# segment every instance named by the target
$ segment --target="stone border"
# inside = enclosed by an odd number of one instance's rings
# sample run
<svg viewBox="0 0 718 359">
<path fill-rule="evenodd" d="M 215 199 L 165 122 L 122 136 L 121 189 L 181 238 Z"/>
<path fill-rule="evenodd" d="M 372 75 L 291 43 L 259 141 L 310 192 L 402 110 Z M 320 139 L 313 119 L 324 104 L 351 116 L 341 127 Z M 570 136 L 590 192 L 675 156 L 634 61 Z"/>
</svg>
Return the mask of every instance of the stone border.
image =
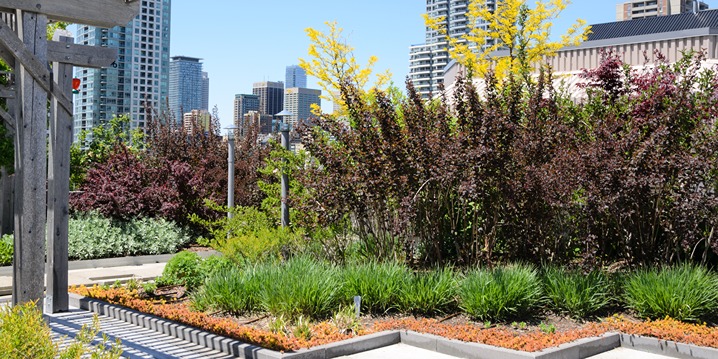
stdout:
<svg viewBox="0 0 718 359">
<path fill-rule="evenodd" d="M 385 331 L 289 353 L 274 351 L 208 332 L 151 315 L 70 293 L 70 305 L 139 326 L 183 340 L 241 358 L 250 359 L 327 359 L 359 353 L 400 343 L 435 352 L 470 359 L 582 359 L 599 354 L 621 347 L 681 359 L 711 359 L 718 358 L 718 349 L 620 333 L 607 333 L 599 337 L 585 338 L 536 352 L 525 352 L 477 343 L 465 342 L 433 335 L 404 330 Z"/>
<path fill-rule="evenodd" d="M 252 359 L 281 359 L 285 358 L 304 359 L 322 359 L 354 354 L 391 345 L 401 343 L 399 331 L 387 331 L 359 337 L 289 353 L 283 353 L 211 333 L 152 315 L 110 304 L 94 299 L 70 293 L 70 305 L 75 307 L 119 320 L 199 345 L 241 358 Z"/>
<path fill-rule="evenodd" d="M 578 359 L 592 356 L 620 347 L 620 338 L 618 333 L 608 333 L 600 337 L 584 338 L 552 348 L 547 349 L 537 352 L 527 352 L 509 349 L 477 343 L 466 342 L 444 338 L 439 336 L 408 331 L 401 331 L 401 343 L 440 353 L 470 359 L 518 359 L 539 358 L 544 359 L 571 358 Z"/>
<path fill-rule="evenodd" d="M 620 334 L 621 347 L 627 348 L 649 353 L 667 356 L 674 358 L 687 359 L 713 359 L 718 358 L 718 349 L 698 346 L 692 344 L 688 344 L 671 341 L 633 335 L 627 334 Z"/>
</svg>

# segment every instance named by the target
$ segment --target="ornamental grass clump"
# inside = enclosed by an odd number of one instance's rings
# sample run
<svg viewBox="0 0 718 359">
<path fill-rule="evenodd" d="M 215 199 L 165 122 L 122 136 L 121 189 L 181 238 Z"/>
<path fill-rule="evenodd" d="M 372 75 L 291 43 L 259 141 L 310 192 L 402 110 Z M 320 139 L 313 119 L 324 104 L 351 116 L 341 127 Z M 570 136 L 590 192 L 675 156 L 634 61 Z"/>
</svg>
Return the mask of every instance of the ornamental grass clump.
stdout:
<svg viewBox="0 0 718 359">
<path fill-rule="evenodd" d="M 635 311 L 638 316 L 652 319 L 670 317 L 682 321 L 690 321 L 694 322 L 715 314 L 718 309 L 718 276 L 705 268 L 689 264 L 684 264 L 678 266 L 638 271 L 627 278 L 624 287 L 626 306 Z"/>
<path fill-rule="evenodd" d="M 530 316 L 533 311 L 537 310 L 542 301 L 542 291 L 540 279 L 535 268 L 529 265 L 516 264 L 492 269 L 475 269 L 469 272 L 461 283 L 459 290 L 460 304 L 461 309 L 472 318 L 483 321 L 488 320 L 499 321 L 511 318 Z"/>
<path fill-rule="evenodd" d="M 453 312 L 456 308 L 456 295 L 458 282 L 453 268 L 447 267 L 446 268 L 433 270 L 426 272 L 419 272 L 410 277 L 400 292 L 398 300 L 399 310 L 404 313 L 428 315 L 444 314 Z"/>
<path fill-rule="evenodd" d="M 377 314 L 382 314 L 393 309 L 397 309 L 397 305 L 401 292 L 407 283 L 412 277 L 412 273 L 405 265 L 393 262 L 381 263 L 373 261 L 365 263 L 350 265 L 343 270 L 343 283 L 342 287 L 343 301 L 346 303 L 353 303 L 353 296 L 361 296 L 361 311 Z"/>
<path fill-rule="evenodd" d="M 334 266 L 305 257 L 295 257 L 280 265 L 262 267 L 263 281 L 259 296 L 262 309 L 276 317 L 283 316 L 291 320 L 295 320 L 301 316 L 313 319 L 319 319 L 328 318 L 338 306 L 340 283 L 340 276 L 338 270 Z"/>
<path fill-rule="evenodd" d="M 561 268 L 553 267 L 548 267 L 543 274 L 543 281 L 545 293 L 551 308 L 558 313 L 565 314 L 575 318 L 586 318 L 595 314 L 606 307 L 609 303 L 610 289 L 610 281 L 607 275 L 598 271 L 593 271 L 587 274 L 575 271 L 569 271 Z"/>
<path fill-rule="evenodd" d="M 259 294 L 264 284 L 263 279 L 263 275 L 266 267 L 258 265 L 256 266 L 247 266 L 243 268 L 235 267 L 228 267 L 219 269 L 208 278 L 200 289 L 192 298 L 192 307 L 199 310 L 217 310 L 240 315 L 261 310 Z"/>
</svg>

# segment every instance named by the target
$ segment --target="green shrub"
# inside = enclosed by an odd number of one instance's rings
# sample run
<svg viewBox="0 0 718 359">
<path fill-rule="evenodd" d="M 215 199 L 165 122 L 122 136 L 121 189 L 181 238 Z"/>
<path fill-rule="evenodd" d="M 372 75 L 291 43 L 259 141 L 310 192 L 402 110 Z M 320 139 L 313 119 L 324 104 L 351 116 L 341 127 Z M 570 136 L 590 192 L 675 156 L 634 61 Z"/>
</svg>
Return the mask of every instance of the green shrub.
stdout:
<svg viewBox="0 0 718 359">
<path fill-rule="evenodd" d="M 585 318 L 594 314 L 606 307 L 609 303 L 610 288 L 611 284 L 608 277 L 603 272 L 595 271 L 586 274 L 579 272 L 572 272 L 554 267 L 549 267 L 544 273 L 544 290 L 551 306 L 557 312 L 567 314 L 575 318 Z"/>
<path fill-rule="evenodd" d="M 456 307 L 457 280 L 453 268 L 446 268 L 424 272 L 420 272 L 411 276 L 400 292 L 398 303 L 400 311 L 408 313 L 432 315 L 452 312 Z"/>
<path fill-rule="evenodd" d="M 235 267 L 224 267 L 219 269 L 209 276 L 203 285 L 192 298 L 192 306 L 199 310 L 214 310 L 225 311 L 234 314 L 243 314 L 260 310 L 260 293 L 264 284 L 264 279 L 262 274 L 265 270 L 263 266 L 248 266 L 242 269 Z"/>
<path fill-rule="evenodd" d="M 14 239 L 13 235 L 3 235 L 0 239 L 0 266 L 7 266 L 12 264 L 14 252 Z"/>
<path fill-rule="evenodd" d="M 173 253 L 183 246 L 190 242 L 190 237 L 186 232 L 171 222 L 161 219 L 152 219 L 146 218 L 136 219 L 129 222 L 118 222 L 104 217 L 99 214 L 91 212 L 77 214 L 69 219 L 69 259 L 91 259 L 137 255 L 151 255 L 169 253 Z"/>
<path fill-rule="evenodd" d="M 382 314 L 392 309 L 397 309 L 397 305 L 401 292 L 406 284 L 412 279 L 412 274 L 406 266 L 396 263 L 378 263 L 373 261 L 369 263 L 349 265 L 342 271 L 343 277 L 343 283 L 342 287 L 343 299 L 345 303 L 353 303 L 353 297 L 357 295 L 362 296 L 361 307 L 362 311 L 378 314 Z"/>
<path fill-rule="evenodd" d="M 517 264 L 503 267 L 498 267 L 492 270 L 482 269 L 477 269 L 468 273 L 462 282 L 459 290 L 460 306 L 469 316 L 479 320 L 503 320 L 515 317 L 522 317 L 528 315 L 541 303 L 542 295 L 540 279 L 535 269 L 530 266 Z"/>
<path fill-rule="evenodd" d="M 204 280 L 205 276 L 201 269 L 202 265 L 202 259 L 196 252 L 182 251 L 171 258 L 166 265 L 161 276 L 157 281 L 157 285 L 183 285 L 190 291 L 195 289 L 201 285 Z"/>
<path fill-rule="evenodd" d="M 271 259 L 281 259 L 284 253 L 295 247 L 302 236 L 302 232 L 295 232 L 289 229 L 279 227 L 269 219 L 268 215 L 257 208 L 237 206 L 229 210 L 233 213 L 232 218 L 223 217 L 215 221 L 209 221 L 196 215 L 191 215 L 191 221 L 202 226 L 212 234 L 211 245 L 226 257 L 238 263 L 248 262 L 255 263 Z M 205 201 L 206 206 L 214 211 L 227 212 L 228 208 L 209 201 Z"/>
<path fill-rule="evenodd" d="M 662 318 L 667 316 L 682 321 L 697 321 L 710 315 L 715 315 L 715 311 L 718 310 L 718 276 L 705 268 L 688 264 L 684 264 L 674 267 L 639 271 L 627 277 L 624 288 L 626 306 L 635 311 L 638 316 L 648 318 Z"/>
<path fill-rule="evenodd" d="M 108 347 L 108 339 L 105 335 L 97 346 L 92 347 L 91 344 L 99 331 L 99 321 L 96 315 L 91 326 L 83 325 L 76 338 L 61 349 L 53 340 L 53 335 L 50 328 L 45 322 L 40 311 L 33 302 L 13 306 L 3 305 L 0 309 L 0 352 L 3 358 L 12 359 L 23 359 L 30 358 L 37 359 L 70 358 L 90 357 L 100 359 L 110 359 L 121 358 L 122 352 L 119 341 L 115 342 L 115 345 Z"/>
<path fill-rule="evenodd" d="M 266 265 L 260 266 L 263 279 L 263 284 L 260 294 L 261 307 L 274 316 L 283 316 L 290 320 L 295 320 L 301 316 L 316 319 L 328 318 L 337 306 L 339 297 L 340 277 L 337 269 L 333 266 L 305 257 L 295 257 L 280 265 Z"/>
</svg>

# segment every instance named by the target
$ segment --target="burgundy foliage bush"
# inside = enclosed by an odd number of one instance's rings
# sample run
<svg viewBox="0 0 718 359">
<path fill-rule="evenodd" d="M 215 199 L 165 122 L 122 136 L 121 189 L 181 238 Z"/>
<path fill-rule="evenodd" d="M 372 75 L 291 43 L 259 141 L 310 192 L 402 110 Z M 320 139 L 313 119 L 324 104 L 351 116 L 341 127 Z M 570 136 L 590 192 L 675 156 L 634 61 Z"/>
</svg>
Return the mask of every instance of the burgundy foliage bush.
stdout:
<svg viewBox="0 0 718 359">
<path fill-rule="evenodd" d="M 121 144 L 117 145 L 107 161 L 96 165 L 90 169 L 78 195 L 71 197 L 72 209 L 83 211 L 96 210 L 111 218 L 126 219 L 138 216 L 162 217 L 185 225 L 189 224 L 189 214 L 196 214 L 205 219 L 215 219 L 224 214 L 209 210 L 204 204 L 205 199 L 225 205 L 227 196 L 227 153 L 228 147 L 219 134 L 219 124 L 215 116 L 208 132 L 204 131 L 195 120 L 193 124 L 193 134 L 189 134 L 173 121 L 155 116 L 149 123 L 143 150 L 134 154 Z M 261 193 L 257 187 L 257 170 L 262 164 L 268 150 L 258 143 L 256 129 L 250 128 L 246 137 L 237 141 L 235 157 L 235 203 L 241 205 L 258 206 L 261 201 Z"/>
<path fill-rule="evenodd" d="M 403 256 L 417 264 L 452 263 L 463 265 L 501 261 L 559 262 L 598 266 L 619 261 L 632 265 L 673 262 L 688 259 L 708 261 L 718 249 L 714 234 L 718 218 L 718 135 L 716 125 L 718 106 L 718 77 L 714 70 L 699 71 L 701 55 L 690 55 L 674 66 L 657 54 L 654 65 L 641 70 L 629 70 L 614 54 L 606 53 L 600 68 L 584 72 L 586 99 L 577 103 L 554 91 L 551 76 L 542 74 L 533 84 L 510 78 L 500 85 L 489 76 L 485 92 L 480 94 L 471 82 L 460 78 L 451 97 L 426 103 L 408 82 L 408 98 L 400 99 L 378 90 L 369 101 L 347 82 L 341 90 L 350 114 L 344 120 L 326 116 L 313 120 L 313 126 L 300 129 L 304 144 L 315 159 L 298 179 L 314 196 L 295 200 L 300 210 L 315 213 L 320 223 L 329 224 L 349 217 L 368 256 L 384 258 Z"/>
</svg>

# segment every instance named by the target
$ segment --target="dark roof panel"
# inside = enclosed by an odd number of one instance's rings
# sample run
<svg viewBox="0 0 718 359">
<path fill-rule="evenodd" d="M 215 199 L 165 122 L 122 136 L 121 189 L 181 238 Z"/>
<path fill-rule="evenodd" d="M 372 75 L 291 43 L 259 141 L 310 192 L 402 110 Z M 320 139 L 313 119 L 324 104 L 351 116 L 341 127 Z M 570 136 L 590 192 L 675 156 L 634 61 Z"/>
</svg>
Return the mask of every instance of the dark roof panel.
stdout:
<svg viewBox="0 0 718 359">
<path fill-rule="evenodd" d="M 592 41 L 625 37 L 646 35 L 659 33 L 680 31 L 703 28 L 718 28 L 718 9 L 714 9 L 692 13 L 692 12 L 666 16 L 662 16 L 607 23 L 592 25 L 591 29 L 592 33 L 588 35 L 587 41 Z"/>
</svg>

